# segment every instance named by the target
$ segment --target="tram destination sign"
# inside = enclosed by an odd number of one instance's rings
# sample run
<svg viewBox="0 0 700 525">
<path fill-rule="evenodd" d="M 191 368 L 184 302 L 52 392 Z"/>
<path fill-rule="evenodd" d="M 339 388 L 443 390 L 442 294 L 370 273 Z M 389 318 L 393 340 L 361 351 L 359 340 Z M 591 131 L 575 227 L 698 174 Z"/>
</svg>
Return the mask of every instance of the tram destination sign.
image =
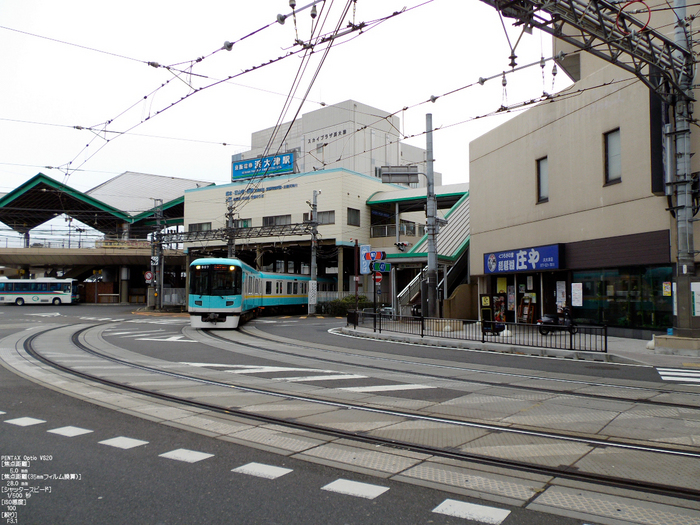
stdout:
<svg viewBox="0 0 700 525">
<path fill-rule="evenodd" d="M 484 253 L 484 273 L 489 274 L 510 273 L 517 272 L 554 270 L 559 269 L 562 260 L 561 253 L 561 244 L 556 244 L 544 246 L 534 247 L 498 252 Z"/>
</svg>

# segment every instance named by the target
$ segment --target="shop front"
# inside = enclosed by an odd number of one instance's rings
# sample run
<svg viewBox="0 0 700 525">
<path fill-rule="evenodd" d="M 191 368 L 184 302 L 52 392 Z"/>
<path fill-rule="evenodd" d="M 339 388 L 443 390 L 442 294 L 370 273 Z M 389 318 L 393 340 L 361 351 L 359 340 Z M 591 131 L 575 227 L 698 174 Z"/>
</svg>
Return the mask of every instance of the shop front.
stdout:
<svg viewBox="0 0 700 525">
<path fill-rule="evenodd" d="M 567 272 L 561 271 L 562 255 L 562 244 L 524 248 L 484 254 L 484 268 L 487 279 L 487 293 L 494 295 L 494 304 L 504 304 L 506 322 L 535 323 L 542 313 L 556 313 L 558 308 L 570 303 L 571 298 L 567 293 L 568 287 Z"/>
<path fill-rule="evenodd" d="M 669 259 L 669 241 L 667 232 L 650 233 L 581 242 L 530 247 L 484 254 L 484 264 L 486 293 L 493 295 L 493 301 L 504 301 L 506 322 L 535 323 L 540 315 L 560 312 L 563 306 L 572 307 L 572 315 L 580 324 L 603 325 L 624 330 L 640 330 L 663 331 L 673 326 L 673 267 Z"/>
</svg>

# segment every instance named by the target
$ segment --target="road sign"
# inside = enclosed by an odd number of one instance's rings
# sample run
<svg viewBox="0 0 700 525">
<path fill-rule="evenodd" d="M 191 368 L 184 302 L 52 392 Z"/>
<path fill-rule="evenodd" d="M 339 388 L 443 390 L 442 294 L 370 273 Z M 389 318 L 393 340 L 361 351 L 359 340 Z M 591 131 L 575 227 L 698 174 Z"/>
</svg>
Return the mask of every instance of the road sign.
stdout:
<svg viewBox="0 0 700 525">
<path fill-rule="evenodd" d="M 374 282 L 378 284 L 379 283 L 381 283 L 382 279 L 382 275 L 380 272 L 376 272 L 373 276 Z"/>
<path fill-rule="evenodd" d="M 144 274 L 145 281 L 148 283 L 150 283 L 153 279 L 153 273 L 150 271 L 146 271 Z"/>
<path fill-rule="evenodd" d="M 382 251 L 369 251 L 364 253 L 364 259 L 369 261 L 382 260 L 386 258 L 386 252 Z"/>
<path fill-rule="evenodd" d="M 373 271 L 378 272 L 382 272 L 386 273 L 391 271 L 391 263 L 377 261 L 373 261 L 372 264 Z"/>
</svg>

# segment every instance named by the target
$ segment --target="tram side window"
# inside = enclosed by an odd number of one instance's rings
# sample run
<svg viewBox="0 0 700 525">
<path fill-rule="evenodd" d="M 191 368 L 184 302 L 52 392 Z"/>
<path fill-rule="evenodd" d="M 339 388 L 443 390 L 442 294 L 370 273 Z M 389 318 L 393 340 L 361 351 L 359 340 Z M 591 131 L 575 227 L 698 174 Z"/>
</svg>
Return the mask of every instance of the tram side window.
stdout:
<svg viewBox="0 0 700 525">
<path fill-rule="evenodd" d="M 272 282 L 270 281 L 266 281 L 266 292 L 265 290 L 266 295 L 271 295 L 272 293 Z"/>
<path fill-rule="evenodd" d="M 293 294 L 296 295 L 298 294 L 298 282 L 296 281 L 294 281 L 293 288 Z"/>
<path fill-rule="evenodd" d="M 292 284 L 291 282 L 287 282 L 287 295 L 291 295 L 292 293 Z"/>
</svg>

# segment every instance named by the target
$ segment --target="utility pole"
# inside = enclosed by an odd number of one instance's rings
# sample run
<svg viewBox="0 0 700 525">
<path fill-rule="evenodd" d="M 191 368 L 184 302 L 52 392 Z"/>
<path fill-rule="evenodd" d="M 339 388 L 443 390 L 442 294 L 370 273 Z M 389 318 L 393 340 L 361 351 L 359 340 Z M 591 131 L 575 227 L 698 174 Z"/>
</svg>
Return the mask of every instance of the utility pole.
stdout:
<svg viewBox="0 0 700 525">
<path fill-rule="evenodd" d="M 164 269 L 163 250 L 161 235 L 162 203 L 162 199 L 153 199 L 155 206 L 156 229 L 153 234 L 152 244 L 151 265 L 151 270 L 154 277 L 154 281 L 153 285 L 154 291 L 154 309 L 161 309 L 162 305 L 162 285 Z"/>
<path fill-rule="evenodd" d="M 437 257 L 437 229 L 438 227 L 436 215 L 437 209 L 437 203 L 434 186 L 432 122 L 432 114 L 426 114 L 426 125 L 427 185 L 427 207 L 426 207 L 428 238 L 428 265 L 427 276 L 428 302 L 428 317 L 432 318 L 437 317 L 437 282 L 438 278 Z"/>
<path fill-rule="evenodd" d="M 693 327 L 692 310 L 692 283 L 695 279 L 695 257 L 693 231 L 693 197 L 692 190 L 690 129 L 692 90 L 692 71 L 687 67 L 682 70 L 679 83 L 685 97 L 678 97 L 675 107 L 674 123 L 675 127 L 676 153 L 675 180 L 677 241 L 678 245 L 677 268 L 677 335 L 691 337 L 696 335 Z M 674 41 L 677 47 L 673 56 L 682 59 L 684 55 L 683 51 L 689 54 L 686 14 L 686 0 L 674 0 L 674 9 L 676 24 Z"/>
<path fill-rule="evenodd" d="M 227 225 L 228 229 L 227 236 L 227 256 L 231 258 L 235 257 L 235 249 L 234 222 L 234 215 L 232 203 L 229 203 L 228 207 L 227 218 Z"/>
<path fill-rule="evenodd" d="M 313 190 L 313 195 L 311 205 L 311 221 L 312 225 L 311 240 L 311 257 L 310 278 L 308 296 L 308 314 L 316 314 L 317 292 L 317 244 L 318 228 L 317 205 L 317 196 L 321 194 L 321 190 Z"/>
</svg>

